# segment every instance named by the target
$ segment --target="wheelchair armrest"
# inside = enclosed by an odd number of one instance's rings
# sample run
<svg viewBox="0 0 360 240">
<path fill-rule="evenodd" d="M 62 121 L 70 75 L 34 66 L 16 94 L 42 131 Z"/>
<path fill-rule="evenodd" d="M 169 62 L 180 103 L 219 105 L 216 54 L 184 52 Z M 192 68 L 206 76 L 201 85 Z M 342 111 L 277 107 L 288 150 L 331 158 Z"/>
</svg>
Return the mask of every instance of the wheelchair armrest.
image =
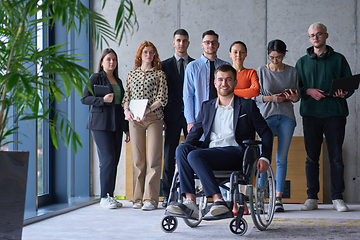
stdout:
<svg viewBox="0 0 360 240">
<path fill-rule="evenodd" d="M 262 141 L 256 140 L 244 140 L 243 142 L 246 146 L 253 145 L 257 145 L 262 143 Z"/>
<path fill-rule="evenodd" d="M 203 142 L 204 141 L 194 140 L 185 140 L 181 141 L 182 144 L 186 143 L 192 145 L 196 147 L 201 147 L 201 146 Z"/>
</svg>

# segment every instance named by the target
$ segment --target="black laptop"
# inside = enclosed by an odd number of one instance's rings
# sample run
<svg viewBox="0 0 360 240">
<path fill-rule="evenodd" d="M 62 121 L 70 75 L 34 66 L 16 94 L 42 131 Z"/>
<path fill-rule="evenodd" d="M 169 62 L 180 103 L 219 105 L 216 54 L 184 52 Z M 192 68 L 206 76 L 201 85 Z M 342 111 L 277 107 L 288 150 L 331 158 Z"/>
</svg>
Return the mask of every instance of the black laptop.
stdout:
<svg viewBox="0 0 360 240">
<path fill-rule="evenodd" d="M 328 96 L 333 96 L 338 89 L 342 89 L 344 91 L 352 91 L 358 88 L 360 80 L 360 74 L 358 74 L 356 75 L 351 76 L 335 79 L 332 80 L 331 86 L 329 91 L 323 93 L 323 95 Z"/>
</svg>

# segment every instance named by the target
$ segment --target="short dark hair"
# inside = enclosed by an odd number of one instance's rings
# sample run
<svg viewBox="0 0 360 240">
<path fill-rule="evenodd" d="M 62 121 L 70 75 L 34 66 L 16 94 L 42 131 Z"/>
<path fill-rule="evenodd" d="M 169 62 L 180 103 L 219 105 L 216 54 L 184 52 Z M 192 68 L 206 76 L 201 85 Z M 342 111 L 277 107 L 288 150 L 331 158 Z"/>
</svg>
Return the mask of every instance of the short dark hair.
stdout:
<svg viewBox="0 0 360 240">
<path fill-rule="evenodd" d="M 229 52 L 231 52 L 231 48 L 236 44 L 240 44 L 244 46 L 246 52 L 247 52 L 247 48 L 244 42 L 240 41 L 236 41 L 232 43 L 230 47 Z"/>
<path fill-rule="evenodd" d="M 274 40 L 273 40 L 268 43 L 268 53 L 269 55 L 272 51 L 276 51 L 277 52 L 285 55 L 287 51 L 286 48 L 287 48 L 286 44 L 281 40 L 278 39 Z"/>
<path fill-rule="evenodd" d="M 178 29 L 174 32 L 173 37 L 175 37 L 175 35 L 180 35 L 189 37 L 189 36 L 188 32 L 184 29 Z"/>
<path fill-rule="evenodd" d="M 219 35 L 212 30 L 209 30 L 205 31 L 202 35 L 202 39 L 207 35 L 211 35 L 216 36 L 217 39 L 219 39 Z"/>
<path fill-rule="evenodd" d="M 215 74 L 216 76 L 217 72 L 221 71 L 219 72 L 230 72 L 228 71 L 232 72 L 234 79 L 235 80 L 236 80 L 236 76 L 237 72 L 236 72 L 235 68 L 230 65 L 226 64 L 224 64 L 220 66 L 215 70 L 214 74 Z"/>
</svg>

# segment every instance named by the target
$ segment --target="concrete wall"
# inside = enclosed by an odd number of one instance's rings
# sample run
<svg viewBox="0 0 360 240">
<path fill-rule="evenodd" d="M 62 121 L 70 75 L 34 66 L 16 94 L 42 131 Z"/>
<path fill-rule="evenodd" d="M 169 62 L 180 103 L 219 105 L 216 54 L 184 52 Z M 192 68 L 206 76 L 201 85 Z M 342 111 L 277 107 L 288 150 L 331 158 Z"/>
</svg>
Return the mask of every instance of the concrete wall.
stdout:
<svg viewBox="0 0 360 240">
<path fill-rule="evenodd" d="M 358 20 L 360 4 L 355 0 L 226 0 L 222 1 L 208 0 L 153 0 L 149 6 L 142 1 L 134 0 L 134 6 L 139 20 L 139 30 L 132 36 L 128 36 L 127 40 L 123 41 L 119 48 L 114 42 L 109 46 L 116 50 L 119 56 L 119 74 L 124 83 L 128 72 L 133 69 L 135 52 L 139 44 L 144 40 L 148 40 L 154 43 L 158 50 L 161 60 L 170 57 L 174 52 L 172 44 L 172 33 L 178 28 L 184 28 L 190 33 L 190 41 L 189 54 L 196 59 L 202 55 L 202 49 L 200 45 L 202 32 L 212 29 L 220 35 L 220 47 L 217 54 L 220 58 L 231 62 L 228 52 L 230 44 L 236 40 L 244 41 L 248 48 L 248 56 L 244 63 L 245 67 L 256 69 L 260 66 L 268 63 L 266 51 L 267 43 L 274 39 L 281 39 L 288 45 L 288 52 L 283 62 L 293 66 L 300 57 L 305 54 L 305 49 L 311 45 L 308 40 L 307 33 L 308 26 L 315 21 L 323 22 L 328 28 L 329 36 L 327 43 L 337 51 L 345 55 L 354 74 L 360 72 L 358 45 L 359 41 Z M 345 200 L 349 202 L 360 202 L 359 126 L 360 90 L 356 92 L 348 101 L 350 112 L 348 119 L 344 146 L 345 178 L 346 183 Z M 105 9 L 101 10 L 101 1 L 92 0 L 93 8 L 105 15 L 112 25 L 114 21 L 118 2 L 108 0 Z M 302 124 L 298 109 L 300 103 L 296 103 L 295 108 L 297 116 L 297 125 L 294 136 L 302 136 Z M 94 50 L 92 55 L 94 70 L 101 50 Z"/>
</svg>

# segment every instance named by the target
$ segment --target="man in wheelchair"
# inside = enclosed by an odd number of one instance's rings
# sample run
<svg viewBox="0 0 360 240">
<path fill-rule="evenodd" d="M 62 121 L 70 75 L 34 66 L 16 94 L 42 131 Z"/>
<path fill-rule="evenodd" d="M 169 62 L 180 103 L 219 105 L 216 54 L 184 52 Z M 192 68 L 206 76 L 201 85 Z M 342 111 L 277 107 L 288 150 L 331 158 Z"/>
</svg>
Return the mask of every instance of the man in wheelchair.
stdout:
<svg viewBox="0 0 360 240">
<path fill-rule="evenodd" d="M 234 89 L 237 84 L 236 75 L 236 71 L 231 65 L 223 65 L 215 70 L 215 78 L 214 83 L 218 93 L 218 98 L 203 103 L 197 118 L 192 128 L 188 134 L 185 143 L 177 147 L 176 152 L 176 157 L 179 174 L 180 188 L 181 193 L 186 199 L 181 207 L 179 204 L 170 204 L 166 209 L 169 213 L 179 215 L 189 216 L 191 218 L 198 218 L 199 214 L 199 210 L 196 204 L 194 173 L 196 173 L 202 184 L 205 195 L 213 198 L 214 202 L 209 211 L 212 216 L 217 216 L 225 214 L 231 211 L 232 207 L 224 201 L 220 192 L 219 186 L 213 172 L 215 170 L 242 170 L 243 166 L 242 161 L 245 149 L 243 142 L 245 140 L 254 140 L 256 131 L 262 139 L 262 152 L 256 168 L 261 172 L 266 172 L 270 163 L 268 159 L 271 159 L 273 136 L 270 129 L 260 113 L 254 101 L 250 99 L 245 99 L 234 95 Z M 201 146 L 194 146 L 191 143 L 200 139 L 203 134 L 205 138 Z M 185 207 L 191 210 L 186 212 Z"/>
</svg>

